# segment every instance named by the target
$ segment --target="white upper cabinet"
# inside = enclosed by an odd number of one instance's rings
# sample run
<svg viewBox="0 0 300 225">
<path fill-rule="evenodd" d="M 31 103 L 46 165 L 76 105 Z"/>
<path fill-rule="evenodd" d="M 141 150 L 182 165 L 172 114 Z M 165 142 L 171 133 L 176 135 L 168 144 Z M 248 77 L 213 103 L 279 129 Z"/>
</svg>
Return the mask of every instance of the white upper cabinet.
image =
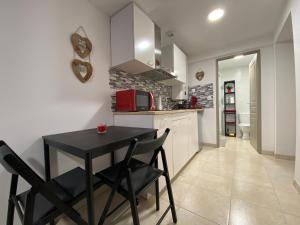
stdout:
<svg viewBox="0 0 300 225">
<path fill-rule="evenodd" d="M 185 84 L 179 84 L 181 85 L 176 85 L 172 86 L 172 99 L 175 100 L 188 100 L 188 86 Z"/>
<path fill-rule="evenodd" d="M 183 51 L 180 49 L 174 44 L 173 43 L 174 49 L 174 72 L 176 77 L 177 75 L 177 80 L 183 83 L 186 83 L 187 65 L 187 58 Z"/>
<path fill-rule="evenodd" d="M 155 35 L 154 30 L 155 25 L 147 15 L 137 6 L 133 2 L 126 7 L 118 12 L 118 13 L 111 17 L 111 47 L 112 67 L 119 69 L 132 74 L 137 74 L 145 72 L 151 70 L 155 68 Z"/>
<path fill-rule="evenodd" d="M 187 69 L 187 57 L 183 51 L 176 45 L 175 44 L 171 44 L 162 48 L 162 67 L 167 70 L 173 72 L 171 73 L 177 77 L 174 79 L 167 80 L 162 82 L 168 85 L 177 85 L 184 84 L 186 83 Z"/>
</svg>

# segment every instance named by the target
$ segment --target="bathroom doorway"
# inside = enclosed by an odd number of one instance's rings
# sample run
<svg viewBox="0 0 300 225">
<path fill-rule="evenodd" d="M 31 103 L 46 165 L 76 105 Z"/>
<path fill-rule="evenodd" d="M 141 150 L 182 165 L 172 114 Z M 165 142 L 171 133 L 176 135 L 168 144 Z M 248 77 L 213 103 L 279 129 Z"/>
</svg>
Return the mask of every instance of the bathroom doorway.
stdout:
<svg viewBox="0 0 300 225">
<path fill-rule="evenodd" d="M 249 141 L 254 148 L 260 153 L 261 151 L 261 137 L 260 88 L 260 51 L 255 51 L 236 55 L 220 59 L 217 60 L 217 120 L 218 144 L 220 147 L 225 146 L 226 141 L 230 138 L 237 138 Z"/>
</svg>

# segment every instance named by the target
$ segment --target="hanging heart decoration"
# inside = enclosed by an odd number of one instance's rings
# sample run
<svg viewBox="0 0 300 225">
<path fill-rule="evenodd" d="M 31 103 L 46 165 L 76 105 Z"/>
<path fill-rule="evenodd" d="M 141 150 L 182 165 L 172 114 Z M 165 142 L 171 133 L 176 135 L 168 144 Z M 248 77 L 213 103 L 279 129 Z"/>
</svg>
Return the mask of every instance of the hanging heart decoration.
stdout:
<svg viewBox="0 0 300 225">
<path fill-rule="evenodd" d="M 84 62 L 80 60 L 76 59 L 75 58 L 72 62 L 72 69 L 77 78 L 83 83 L 87 82 L 90 78 L 92 76 L 93 70 L 92 65 L 88 62 Z"/>
<path fill-rule="evenodd" d="M 93 68 L 91 64 L 90 53 L 91 55 L 92 48 L 92 44 L 88 38 L 86 33 L 83 27 L 81 25 L 71 36 L 71 42 L 73 47 L 74 53 L 74 58 L 72 62 L 72 69 L 76 77 L 83 83 L 87 82 L 91 77 L 93 73 Z M 76 54 L 82 59 L 88 58 L 85 60 L 76 59 Z M 80 32 L 81 34 L 78 33 Z M 84 35 L 85 37 L 82 36 Z"/>
<path fill-rule="evenodd" d="M 196 72 L 195 76 L 198 81 L 201 81 L 204 77 L 205 74 L 204 71 L 200 70 L 201 71 Z"/>
<path fill-rule="evenodd" d="M 85 58 L 90 55 L 90 54 L 92 50 L 92 44 L 88 38 L 83 37 L 77 33 L 73 33 L 71 37 L 71 41 L 73 46 L 74 51 L 82 58 Z"/>
</svg>

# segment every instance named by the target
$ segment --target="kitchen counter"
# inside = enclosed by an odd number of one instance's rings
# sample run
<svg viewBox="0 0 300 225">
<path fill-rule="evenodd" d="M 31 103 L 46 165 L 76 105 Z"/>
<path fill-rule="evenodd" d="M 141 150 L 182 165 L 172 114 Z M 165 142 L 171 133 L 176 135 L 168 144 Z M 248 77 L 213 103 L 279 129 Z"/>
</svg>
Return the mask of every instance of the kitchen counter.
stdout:
<svg viewBox="0 0 300 225">
<path fill-rule="evenodd" d="M 202 112 L 205 110 L 203 109 L 182 109 L 180 110 L 172 110 L 154 111 L 148 111 L 130 112 L 115 112 L 112 114 L 117 115 L 156 115 L 173 114 L 179 113 L 194 112 Z"/>
</svg>

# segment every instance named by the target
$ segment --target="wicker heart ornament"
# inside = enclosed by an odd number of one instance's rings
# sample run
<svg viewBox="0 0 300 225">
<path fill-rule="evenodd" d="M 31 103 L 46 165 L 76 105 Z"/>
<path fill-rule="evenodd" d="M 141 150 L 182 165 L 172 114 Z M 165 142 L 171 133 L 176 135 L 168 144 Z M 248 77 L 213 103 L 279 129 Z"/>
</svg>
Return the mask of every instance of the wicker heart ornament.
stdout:
<svg viewBox="0 0 300 225">
<path fill-rule="evenodd" d="M 84 62 L 80 60 L 76 59 L 75 58 L 72 62 L 72 69 L 77 78 L 83 83 L 87 82 L 90 78 L 92 76 L 93 70 L 92 65 L 88 62 Z"/>
<path fill-rule="evenodd" d="M 74 51 L 82 58 L 85 58 L 90 55 L 90 54 L 92 50 L 92 44 L 88 38 L 84 37 L 83 37 L 77 33 L 73 33 L 71 37 L 71 41 L 73 46 Z"/>
</svg>

